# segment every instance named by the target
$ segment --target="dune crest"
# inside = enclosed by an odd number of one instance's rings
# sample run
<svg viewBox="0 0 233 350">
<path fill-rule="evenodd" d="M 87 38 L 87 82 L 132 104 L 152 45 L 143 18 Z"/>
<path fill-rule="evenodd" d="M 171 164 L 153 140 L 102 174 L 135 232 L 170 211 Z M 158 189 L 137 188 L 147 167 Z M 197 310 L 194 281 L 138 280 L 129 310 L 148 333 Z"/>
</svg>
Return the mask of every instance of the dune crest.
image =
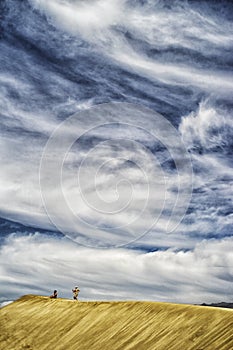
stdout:
<svg viewBox="0 0 233 350">
<path fill-rule="evenodd" d="M 233 324 L 233 310 L 197 306 L 163 303 L 130 301 L 120 302 L 116 301 L 102 302 L 97 301 L 81 302 L 63 299 L 52 300 L 46 297 L 27 295 L 0 310 L 0 348 L 7 350 L 21 349 L 34 350 L 60 350 L 64 349 L 71 350 L 75 349 L 90 350 L 106 349 L 117 350 L 127 350 L 131 349 L 144 350 L 158 350 L 162 349 L 177 350 L 183 349 L 188 350 L 228 350 L 233 348 L 232 328 Z"/>
</svg>

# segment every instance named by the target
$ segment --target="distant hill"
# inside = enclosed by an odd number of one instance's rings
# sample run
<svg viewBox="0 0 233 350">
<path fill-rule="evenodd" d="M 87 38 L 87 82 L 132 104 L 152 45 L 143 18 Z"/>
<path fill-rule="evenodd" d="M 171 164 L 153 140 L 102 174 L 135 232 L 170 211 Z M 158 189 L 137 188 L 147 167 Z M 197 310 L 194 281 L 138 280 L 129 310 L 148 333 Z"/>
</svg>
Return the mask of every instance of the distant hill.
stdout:
<svg viewBox="0 0 233 350">
<path fill-rule="evenodd" d="M 150 302 L 98 302 L 94 301 L 86 302 L 77 302 L 72 300 L 58 299 L 50 299 L 46 297 L 28 295 L 0 309 L 0 349 L 9 350 L 112 350 L 224 350 L 233 349 L 232 327 L 233 323 L 233 310 L 198 306 Z"/>
<path fill-rule="evenodd" d="M 215 307 L 228 308 L 233 309 L 233 303 L 220 302 L 218 303 L 207 304 L 205 303 L 201 304 L 201 306 L 206 306 Z"/>
</svg>

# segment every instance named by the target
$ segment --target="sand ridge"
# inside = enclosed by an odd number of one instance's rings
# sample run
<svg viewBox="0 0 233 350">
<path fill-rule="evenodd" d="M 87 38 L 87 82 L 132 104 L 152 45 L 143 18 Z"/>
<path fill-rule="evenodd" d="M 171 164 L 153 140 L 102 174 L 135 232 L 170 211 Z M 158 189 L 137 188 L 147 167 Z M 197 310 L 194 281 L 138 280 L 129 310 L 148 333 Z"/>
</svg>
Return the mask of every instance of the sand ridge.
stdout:
<svg viewBox="0 0 233 350">
<path fill-rule="evenodd" d="M 199 306 L 155 302 L 125 301 L 77 301 L 62 299 L 52 299 L 41 296 L 27 295 L 8 305 L 0 310 L 0 349 L 9 350 L 71 350 L 75 349 L 92 350 L 134 350 L 228 350 L 233 349 L 233 310 Z"/>
</svg>

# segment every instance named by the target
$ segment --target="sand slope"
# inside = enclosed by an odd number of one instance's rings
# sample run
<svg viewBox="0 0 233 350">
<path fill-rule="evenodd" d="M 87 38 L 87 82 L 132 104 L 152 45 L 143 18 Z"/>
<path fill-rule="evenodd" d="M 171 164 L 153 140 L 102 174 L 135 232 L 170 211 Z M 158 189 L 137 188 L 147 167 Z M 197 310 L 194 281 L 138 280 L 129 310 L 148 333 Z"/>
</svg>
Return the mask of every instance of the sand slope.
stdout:
<svg viewBox="0 0 233 350">
<path fill-rule="evenodd" d="M 9 350 L 21 349 L 34 350 L 70 350 L 75 349 L 94 350 L 127 350 L 131 349 L 142 350 L 174 350 L 209 350 L 233 350 L 233 310 L 211 308 L 207 307 L 148 302 L 77 302 L 70 300 L 60 299 L 54 300 L 44 297 L 28 295 L 5 307 L 0 310 L 0 349 Z"/>
</svg>

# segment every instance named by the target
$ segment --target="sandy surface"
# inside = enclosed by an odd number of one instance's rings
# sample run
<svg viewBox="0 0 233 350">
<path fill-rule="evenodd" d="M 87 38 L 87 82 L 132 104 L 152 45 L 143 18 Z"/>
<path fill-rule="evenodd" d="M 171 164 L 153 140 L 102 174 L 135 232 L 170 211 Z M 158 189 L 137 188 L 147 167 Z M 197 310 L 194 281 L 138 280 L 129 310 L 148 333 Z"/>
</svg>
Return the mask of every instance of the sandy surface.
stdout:
<svg viewBox="0 0 233 350">
<path fill-rule="evenodd" d="M 20 349 L 37 350 L 70 350 L 74 349 L 97 350 L 127 350 L 131 349 L 142 350 L 192 350 L 228 350 L 233 349 L 233 310 L 196 306 L 149 302 L 78 302 L 62 299 L 52 300 L 46 297 L 27 295 L 0 310 L 0 349 L 9 350 Z"/>
</svg>

